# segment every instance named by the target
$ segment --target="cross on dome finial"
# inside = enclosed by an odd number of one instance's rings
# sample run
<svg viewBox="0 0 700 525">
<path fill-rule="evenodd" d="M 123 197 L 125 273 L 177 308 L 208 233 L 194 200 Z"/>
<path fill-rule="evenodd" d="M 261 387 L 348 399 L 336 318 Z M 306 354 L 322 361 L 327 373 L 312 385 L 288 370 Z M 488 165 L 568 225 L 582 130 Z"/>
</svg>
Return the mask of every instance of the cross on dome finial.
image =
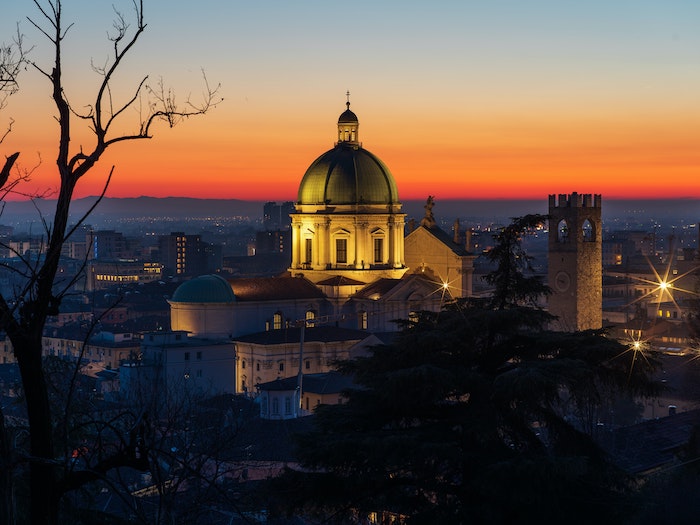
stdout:
<svg viewBox="0 0 700 525">
<path fill-rule="evenodd" d="M 350 99 L 349 101 L 350 94 L 349 89 L 346 93 L 347 100 L 346 105 L 349 110 L 350 104 Z"/>
</svg>

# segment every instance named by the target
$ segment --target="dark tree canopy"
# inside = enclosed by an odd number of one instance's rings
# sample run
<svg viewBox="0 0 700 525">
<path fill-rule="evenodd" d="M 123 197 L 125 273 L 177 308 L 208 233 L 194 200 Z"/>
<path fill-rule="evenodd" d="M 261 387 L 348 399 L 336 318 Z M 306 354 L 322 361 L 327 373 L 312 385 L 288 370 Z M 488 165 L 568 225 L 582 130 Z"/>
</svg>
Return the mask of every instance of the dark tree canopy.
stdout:
<svg viewBox="0 0 700 525">
<path fill-rule="evenodd" d="M 467 300 L 451 303 L 442 313 L 423 312 L 417 322 L 408 324 L 393 344 L 377 347 L 366 357 L 340 363 L 340 371 L 353 376 L 358 387 L 347 392 L 347 403 L 317 408 L 315 431 L 300 437 L 298 451 L 304 471 L 289 471 L 273 485 L 286 507 L 312 514 L 334 523 L 353 522 L 372 513 L 410 523 L 507 523 L 542 522 L 590 523 L 617 516 L 626 487 L 624 476 L 613 467 L 585 429 L 584 415 L 619 393 L 650 395 L 658 386 L 648 378 L 655 365 L 652 360 L 636 361 L 629 349 L 601 332 L 555 333 L 544 329 L 550 316 L 527 300 L 544 289 L 525 280 L 521 271 L 526 256 L 518 249 L 517 230 L 530 224 L 528 218 L 503 231 L 492 254 L 499 267 L 493 274 L 499 299 Z"/>
</svg>

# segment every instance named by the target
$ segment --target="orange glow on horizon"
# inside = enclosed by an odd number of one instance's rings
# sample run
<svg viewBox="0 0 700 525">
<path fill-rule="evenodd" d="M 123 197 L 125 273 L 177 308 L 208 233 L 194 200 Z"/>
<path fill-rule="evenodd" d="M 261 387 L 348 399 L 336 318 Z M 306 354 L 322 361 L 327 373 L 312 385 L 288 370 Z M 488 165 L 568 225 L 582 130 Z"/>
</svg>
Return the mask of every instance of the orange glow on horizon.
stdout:
<svg viewBox="0 0 700 525">
<path fill-rule="evenodd" d="M 697 120 L 688 115 L 652 115 L 657 121 L 641 122 L 639 116 L 602 114 L 566 119 L 558 115 L 519 115 L 508 120 L 506 115 L 474 115 L 465 128 L 464 119 L 424 116 L 409 130 L 396 131 L 391 111 L 387 117 L 378 109 L 367 117 L 357 108 L 362 145 L 384 161 L 395 177 L 401 200 L 424 199 L 429 193 L 443 199 L 540 199 L 551 193 L 600 193 L 606 198 L 700 198 L 700 135 L 691 132 Z M 274 116 L 251 110 L 231 117 L 217 107 L 210 115 L 186 121 L 173 129 L 158 126 L 152 139 L 117 144 L 111 147 L 96 168 L 78 184 L 76 197 L 98 195 L 102 190 L 112 164 L 116 168 L 107 197 L 174 196 L 252 200 L 295 200 L 299 184 L 307 167 L 334 143 L 336 114 L 321 114 L 319 110 L 300 119 L 294 107 Z M 41 150 L 41 164 L 21 191 L 28 193 L 57 189 L 53 166 L 56 126 L 45 114 L 41 133 L 35 133 L 32 120 L 17 122 L 2 151 L 21 151 L 22 166 L 29 167 L 37 162 L 31 152 Z M 82 134 L 85 150 L 89 149 L 91 136 Z M 75 131 L 73 148 L 79 147 L 80 132 Z"/>
</svg>

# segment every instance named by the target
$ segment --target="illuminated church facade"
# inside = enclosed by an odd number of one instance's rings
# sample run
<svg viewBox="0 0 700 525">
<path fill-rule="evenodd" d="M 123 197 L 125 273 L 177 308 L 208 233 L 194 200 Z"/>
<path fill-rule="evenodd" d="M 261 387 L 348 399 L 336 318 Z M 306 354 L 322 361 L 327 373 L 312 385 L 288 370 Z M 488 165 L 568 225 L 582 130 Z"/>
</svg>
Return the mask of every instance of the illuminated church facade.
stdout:
<svg viewBox="0 0 700 525">
<path fill-rule="evenodd" d="M 395 180 L 388 167 L 375 155 L 365 149 L 359 139 L 359 122 L 348 101 L 337 123 L 337 140 L 332 147 L 313 161 L 301 179 L 292 219 L 292 254 L 288 272 L 278 277 L 226 279 L 216 275 L 202 276 L 182 284 L 170 300 L 172 330 L 200 338 L 232 341 L 236 349 L 236 392 L 247 391 L 250 386 L 294 374 L 301 364 L 297 351 L 301 325 L 305 328 L 307 342 L 321 326 L 345 330 L 334 346 L 326 329 L 324 346 L 334 359 L 348 357 L 373 334 L 399 330 L 396 320 L 408 319 L 419 310 L 439 311 L 447 300 L 471 295 L 474 254 L 463 244 L 440 229 L 432 217 L 432 196 L 427 200 L 425 217 L 406 233 L 406 219 Z M 305 362 L 304 373 L 321 373 L 331 370 L 331 360 L 320 354 L 309 364 Z"/>
</svg>

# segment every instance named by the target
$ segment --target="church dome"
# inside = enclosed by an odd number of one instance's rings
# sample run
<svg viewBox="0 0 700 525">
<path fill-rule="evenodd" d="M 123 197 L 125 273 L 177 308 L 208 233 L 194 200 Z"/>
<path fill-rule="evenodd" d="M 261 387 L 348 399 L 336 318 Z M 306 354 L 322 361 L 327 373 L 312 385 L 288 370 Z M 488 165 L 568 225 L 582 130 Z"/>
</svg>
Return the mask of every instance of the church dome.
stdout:
<svg viewBox="0 0 700 525">
<path fill-rule="evenodd" d="M 223 277 L 216 275 L 203 275 L 188 281 L 180 285 L 175 291 L 170 302 L 183 303 L 231 303 L 237 301 L 230 284 Z"/>
<path fill-rule="evenodd" d="M 359 122 L 355 113 L 350 110 L 348 101 L 347 108 L 338 118 L 338 141 L 334 148 L 324 153 L 313 162 L 307 170 L 300 184 L 298 195 L 298 204 L 310 205 L 399 204 L 397 187 L 393 177 L 386 165 L 375 155 L 363 148 L 358 138 Z"/>
<path fill-rule="evenodd" d="M 340 142 L 336 147 L 326 152 L 316 159 L 307 170 L 299 187 L 298 198 L 299 204 L 328 204 L 333 205 L 356 204 L 394 204 L 399 202 L 398 191 L 394 179 L 386 165 L 377 157 L 365 149 Z"/>
</svg>

